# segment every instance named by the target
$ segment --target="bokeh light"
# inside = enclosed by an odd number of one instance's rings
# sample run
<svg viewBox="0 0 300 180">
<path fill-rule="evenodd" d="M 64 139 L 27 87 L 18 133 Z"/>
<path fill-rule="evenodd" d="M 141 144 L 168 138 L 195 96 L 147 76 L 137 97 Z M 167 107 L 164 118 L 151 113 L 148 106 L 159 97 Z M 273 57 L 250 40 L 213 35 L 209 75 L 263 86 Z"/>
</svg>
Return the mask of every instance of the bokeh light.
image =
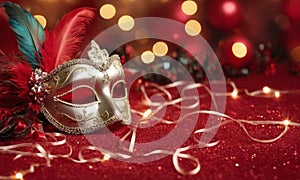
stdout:
<svg viewBox="0 0 300 180">
<path fill-rule="evenodd" d="M 225 2 L 222 6 L 223 11 L 227 14 L 229 15 L 230 14 L 234 14 L 237 8 L 236 9 L 236 4 L 232 2 Z"/>
<path fill-rule="evenodd" d="M 160 42 L 156 42 L 153 46 L 152 49 L 153 53 L 157 56 L 165 56 L 168 52 L 168 46 L 165 42 L 159 41 Z"/>
<path fill-rule="evenodd" d="M 45 28 L 47 24 L 47 22 L 46 18 L 42 15 L 34 15 L 34 18 L 40 23 L 43 28 Z"/>
<path fill-rule="evenodd" d="M 290 27 L 290 23 L 289 19 L 285 16 L 281 14 L 280 14 L 276 16 L 275 21 L 280 28 L 283 29 L 288 29 Z"/>
<path fill-rule="evenodd" d="M 189 20 L 185 25 L 185 30 L 187 34 L 191 36 L 195 36 L 199 34 L 201 32 L 202 28 L 200 23 L 196 20 Z"/>
<path fill-rule="evenodd" d="M 232 51 L 235 56 L 239 58 L 242 58 L 246 56 L 247 52 L 247 48 L 245 44 L 240 42 L 235 42 L 232 46 Z"/>
<path fill-rule="evenodd" d="M 155 59 L 155 55 L 150 51 L 146 51 L 144 52 L 143 52 L 141 56 L 141 60 L 146 64 L 152 63 Z"/>
<path fill-rule="evenodd" d="M 118 21 L 118 24 L 121 29 L 125 31 L 127 31 L 131 30 L 134 26 L 134 20 L 131 16 L 127 15 L 123 15 L 125 16 L 120 17 Z"/>
<path fill-rule="evenodd" d="M 291 52 L 291 56 L 294 62 L 300 62 L 300 46 L 298 46 L 294 48 Z"/>
<path fill-rule="evenodd" d="M 105 4 L 102 6 L 101 7 L 99 11 L 101 17 L 105 19 L 110 19 L 114 17 L 116 13 L 116 10 L 114 6 L 110 4 Z"/>
<path fill-rule="evenodd" d="M 187 15 L 192 15 L 196 13 L 198 8 L 196 3 L 194 1 L 188 0 L 189 1 L 184 1 L 181 6 L 181 8 L 184 14 L 185 13 Z"/>
</svg>

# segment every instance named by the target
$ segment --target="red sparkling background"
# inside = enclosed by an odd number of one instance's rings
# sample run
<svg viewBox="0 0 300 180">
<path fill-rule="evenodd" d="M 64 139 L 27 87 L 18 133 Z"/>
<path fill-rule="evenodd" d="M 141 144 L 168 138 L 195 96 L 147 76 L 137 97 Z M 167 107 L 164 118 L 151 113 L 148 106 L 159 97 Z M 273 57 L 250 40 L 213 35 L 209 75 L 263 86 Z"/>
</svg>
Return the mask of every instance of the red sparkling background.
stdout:
<svg viewBox="0 0 300 180">
<path fill-rule="evenodd" d="M 205 149 L 196 149 L 187 152 L 198 158 L 201 164 L 201 171 L 197 175 L 189 176 L 183 176 L 176 172 L 172 164 L 172 157 L 167 157 L 153 162 L 141 164 L 133 164 L 111 159 L 103 163 L 97 163 L 77 164 L 65 159 L 53 159 L 51 167 L 38 167 L 35 173 L 26 175 L 24 179 L 129 179 L 154 179 L 160 177 L 167 177 L 171 179 L 189 178 L 196 179 L 300 179 L 300 143 L 299 139 L 300 133 L 299 128 L 291 127 L 286 135 L 274 143 L 268 144 L 256 143 L 249 139 L 237 124 L 229 124 L 220 128 L 214 140 L 221 140 L 217 146 Z M 285 41 L 287 51 L 299 45 L 300 41 L 296 32 L 299 32 L 299 11 L 294 9 L 299 2 L 295 0 L 284 1 L 283 7 L 286 7 L 282 11 L 291 19 L 290 28 L 283 30 L 283 36 L 276 37 L 276 29 L 272 32 L 268 23 L 276 17 L 281 11 L 281 1 L 264 2 L 257 0 L 253 1 L 237 1 L 245 7 L 240 9 L 231 24 L 223 25 L 213 33 L 209 32 L 213 29 L 214 22 L 201 24 L 205 27 L 201 33 L 213 47 L 217 47 L 220 39 L 229 35 L 242 32 L 256 44 L 270 42 L 277 44 Z M 43 14 L 47 19 L 47 28 L 52 28 L 57 20 L 65 13 L 82 6 L 99 7 L 103 4 L 110 3 L 118 5 L 117 15 L 111 21 L 105 21 L 98 17 L 92 25 L 86 38 L 86 44 L 97 34 L 117 22 L 117 18 L 124 14 L 131 14 L 135 17 L 153 16 L 170 18 L 185 22 L 188 18 L 179 13 L 180 1 L 173 2 L 167 0 L 161 2 L 157 0 L 150 1 L 142 0 L 137 3 L 123 0 L 118 2 L 106 1 L 100 1 L 66 0 L 62 1 L 54 0 L 46 0 L 20 1 L 12 1 L 17 2 L 34 14 Z M 300 94 L 286 94 L 277 99 L 270 99 L 242 96 L 237 99 L 228 98 L 227 103 L 226 113 L 235 118 L 242 118 L 252 120 L 262 120 L 266 119 L 282 120 L 288 117 L 291 121 L 300 122 Z M 288 67 L 284 64 L 279 66 L 277 70 L 273 75 L 255 74 L 234 80 L 240 89 L 246 88 L 250 90 L 257 90 L 266 85 L 273 88 L 281 90 L 300 89 L 299 77 L 291 75 L 288 71 Z M 43 163 L 41 159 L 28 157 L 13 161 L 13 155 L 7 154 L 0 154 L 0 175 L 9 175 L 27 167 L 34 162 Z M 0 49 L 9 54 L 17 45 L 14 36 L 8 27 L 7 20 L 2 9 L 0 15 Z M 138 130 L 138 142 L 155 140 L 160 135 L 171 130 L 173 126 L 158 124 L 149 130 Z M 250 133 L 257 137 L 274 137 L 283 127 L 258 126 L 249 128 Z M 80 147 L 90 145 L 84 135 L 68 135 L 67 140 L 72 146 L 75 154 L 79 151 Z M 15 141 L 2 141 L 0 145 L 6 145 L 27 142 L 37 142 L 34 138 Z M 206 4 L 198 1 L 200 15 L 196 17 L 200 21 L 208 17 L 202 16 Z M 125 133 L 128 127 L 118 127 L 113 132 L 120 136 Z M 140 104 L 140 99 L 136 96 L 129 95 L 131 104 Z M 170 109 L 166 112 L 166 117 L 171 119 L 178 114 Z M 210 107 L 209 101 L 201 100 L 201 108 L 205 109 Z M 207 116 L 201 116 L 196 127 L 201 129 L 204 124 L 203 120 Z M 52 150 L 58 153 L 66 149 L 61 147 Z M 188 145 L 193 142 L 191 137 L 184 145 Z M 132 89 L 131 93 L 137 95 L 139 92 Z M 86 157 L 94 157 L 95 153 L 90 153 Z M 219 18 L 215 13 L 210 19 Z M 189 164 L 183 162 L 185 167 L 189 167 Z M 159 9 L 163 6 L 164 10 Z M 241 28 L 236 29 L 237 25 Z"/>
</svg>

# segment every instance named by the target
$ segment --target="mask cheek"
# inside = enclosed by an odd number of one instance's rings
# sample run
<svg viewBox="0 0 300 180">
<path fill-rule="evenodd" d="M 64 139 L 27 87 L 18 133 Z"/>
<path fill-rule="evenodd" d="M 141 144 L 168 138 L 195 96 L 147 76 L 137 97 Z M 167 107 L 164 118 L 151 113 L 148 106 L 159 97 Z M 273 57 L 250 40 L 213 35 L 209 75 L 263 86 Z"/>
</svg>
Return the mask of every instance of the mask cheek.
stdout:
<svg viewBox="0 0 300 180">
<path fill-rule="evenodd" d="M 113 98 L 113 102 L 116 110 L 117 108 L 118 110 L 118 115 L 119 119 L 123 121 L 124 124 L 130 124 L 131 122 L 130 105 L 128 99 L 128 95 L 125 82 L 124 79 L 120 78 L 119 80 L 115 81 L 113 85 L 112 84 L 111 93 Z"/>
<path fill-rule="evenodd" d="M 114 103 L 117 109 L 119 109 L 120 116 L 119 114 L 119 116 L 123 123 L 127 125 L 129 125 L 131 122 L 131 118 L 130 109 L 129 100 L 128 102 L 127 97 L 123 98 L 114 99 Z"/>
</svg>

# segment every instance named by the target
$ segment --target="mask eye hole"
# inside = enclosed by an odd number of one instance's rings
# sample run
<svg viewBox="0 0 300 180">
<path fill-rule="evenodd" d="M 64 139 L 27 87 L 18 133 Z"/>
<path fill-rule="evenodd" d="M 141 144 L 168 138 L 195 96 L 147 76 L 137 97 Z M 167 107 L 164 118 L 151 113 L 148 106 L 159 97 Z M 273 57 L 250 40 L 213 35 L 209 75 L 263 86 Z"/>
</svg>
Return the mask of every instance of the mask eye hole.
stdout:
<svg viewBox="0 0 300 180">
<path fill-rule="evenodd" d="M 65 102 L 75 104 L 86 104 L 95 102 L 97 99 L 94 92 L 93 92 L 91 87 L 89 86 L 77 86 L 74 87 L 65 87 L 67 88 L 60 89 L 59 94 L 61 94 L 57 96 L 59 99 Z"/>
<path fill-rule="evenodd" d="M 126 95 L 126 87 L 124 82 L 123 81 L 119 81 L 115 83 L 112 88 L 112 97 L 115 98 L 124 98 Z"/>
</svg>

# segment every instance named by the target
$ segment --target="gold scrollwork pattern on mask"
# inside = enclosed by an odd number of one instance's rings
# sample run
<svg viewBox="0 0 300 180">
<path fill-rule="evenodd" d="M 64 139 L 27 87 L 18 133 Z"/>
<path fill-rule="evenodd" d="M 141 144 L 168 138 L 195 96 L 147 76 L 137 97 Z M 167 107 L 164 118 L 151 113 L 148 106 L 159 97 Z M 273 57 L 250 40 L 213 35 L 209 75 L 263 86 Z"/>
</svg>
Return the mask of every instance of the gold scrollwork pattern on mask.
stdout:
<svg viewBox="0 0 300 180">
<path fill-rule="evenodd" d="M 104 71 L 103 76 L 103 82 L 106 84 L 108 84 L 110 80 L 109 76 L 106 71 L 105 73 Z"/>
<path fill-rule="evenodd" d="M 88 59 L 75 59 L 62 64 L 50 73 L 44 78 L 44 84 L 49 94 L 46 98 L 45 104 L 42 104 L 42 112 L 50 123 L 59 129 L 70 134 L 89 133 L 119 120 L 123 120 L 127 124 L 131 121 L 130 116 L 130 107 L 127 98 L 127 91 L 126 92 L 126 96 L 122 98 L 114 99 L 108 91 L 106 94 L 107 98 L 102 98 L 102 88 L 110 87 L 110 83 L 112 83 L 115 78 L 124 78 L 124 73 L 118 56 L 110 56 L 106 61 L 101 64 L 98 64 Z M 88 89 L 95 98 L 88 102 L 87 103 L 79 104 L 73 100 L 67 100 L 63 97 L 68 96 L 76 90 L 81 88 Z M 112 107 L 104 107 L 109 104 L 112 104 Z M 124 116 L 129 119 L 124 120 Z M 110 77 L 110 73 L 112 73 L 112 77 Z M 111 102 L 106 103 L 107 100 Z M 115 106 L 116 103 L 120 104 Z"/>
</svg>

